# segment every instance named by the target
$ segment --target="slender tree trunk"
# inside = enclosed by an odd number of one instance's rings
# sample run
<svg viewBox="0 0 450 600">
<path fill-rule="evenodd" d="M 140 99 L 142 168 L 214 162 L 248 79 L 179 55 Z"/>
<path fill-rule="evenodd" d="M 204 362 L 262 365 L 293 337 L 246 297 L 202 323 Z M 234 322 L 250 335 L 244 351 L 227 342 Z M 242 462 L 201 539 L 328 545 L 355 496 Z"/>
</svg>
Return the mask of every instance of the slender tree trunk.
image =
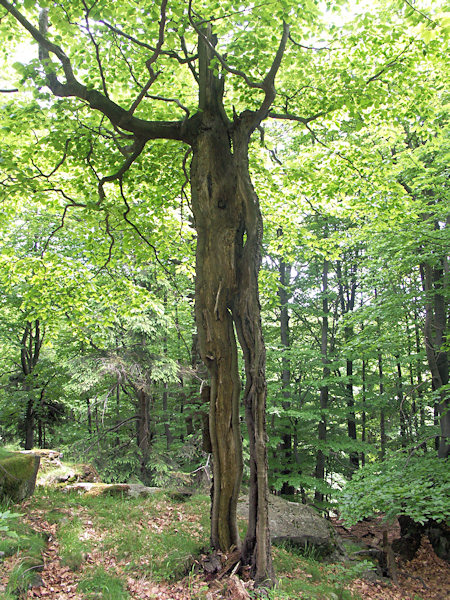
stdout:
<svg viewBox="0 0 450 600">
<path fill-rule="evenodd" d="M 140 453 L 140 463 L 141 477 L 144 484 L 150 483 L 151 479 L 151 470 L 148 465 L 150 456 L 151 443 L 150 410 L 150 397 L 144 390 L 140 389 L 137 392 L 138 403 L 137 420 L 137 427 L 136 431 L 137 435 L 137 443 Z"/>
<path fill-rule="evenodd" d="M 403 381 L 401 365 L 399 360 L 399 356 L 396 356 L 397 362 L 397 396 L 399 408 L 400 425 L 401 439 L 401 443 L 402 447 L 406 447 L 408 442 L 408 435 L 407 420 L 404 406 L 405 402 L 403 388 Z"/>
<path fill-rule="evenodd" d="M 27 403 L 25 419 L 25 442 L 24 446 L 25 450 L 32 450 L 34 443 L 34 431 L 35 427 L 34 408 L 34 402 L 31 394 Z"/>
<path fill-rule="evenodd" d="M 385 415 L 384 404 L 384 381 L 383 366 L 381 350 L 380 352 L 379 350 L 378 359 L 379 390 L 382 405 L 380 409 L 380 457 L 383 461 L 386 451 L 386 440 L 387 442 L 386 433 Z"/>
<path fill-rule="evenodd" d="M 339 296 L 342 315 L 346 315 L 354 310 L 356 291 L 356 273 L 353 268 L 350 268 L 350 276 L 347 272 L 348 270 L 346 267 L 346 278 L 343 277 L 341 262 L 338 261 L 336 267 L 339 285 Z M 356 417 L 354 407 L 353 376 L 353 359 L 346 358 L 346 375 L 347 379 L 346 388 L 346 398 L 348 411 L 347 416 L 347 429 L 349 438 L 356 441 L 357 437 L 356 424 Z M 349 456 L 351 471 L 357 470 L 359 464 L 358 452 L 351 451 Z M 345 325 L 344 330 L 344 338 L 346 345 L 353 335 L 353 329 L 350 325 Z"/>
<path fill-rule="evenodd" d="M 446 268 L 446 261 L 442 261 L 440 267 L 434 267 L 429 264 L 422 265 L 423 278 L 426 296 L 424 336 L 427 359 L 432 378 L 432 387 L 439 395 L 439 400 L 436 406 L 436 412 L 441 430 L 441 436 L 439 441 L 438 454 L 440 458 L 447 458 L 450 454 L 450 394 L 446 387 L 449 382 L 449 358 L 446 346 L 446 327 L 448 303 L 445 298 L 443 290 L 445 282 L 448 277 L 448 268 Z"/>
<path fill-rule="evenodd" d="M 35 412 L 32 376 L 34 370 L 38 362 L 44 335 L 41 330 L 39 320 L 26 323 L 21 342 L 21 346 L 20 355 L 24 390 L 28 396 L 25 414 L 25 427 L 24 446 L 26 450 L 32 449 L 34 442 L 35 418 Z"/>
<path fill-rule="evenodd" d="M 288 305 L 289 295 L 287 287 L 290 281 L 291 267 L 280 257 L 279 270 L 279 288 L 278 292 L 280 303 L 280 339 L 282 348 L 281 367 L 281 382 L 283 399 L 282 406 L 283 410 L 288 411 L 291 405 L 291 394 L 290 390 L 291 386 L 291 379 L 290 360 L 286 353 L 290 350 L 290 338 L 289 315 Z M 292 464 L 292 437 L 289 424 L 286 431 L 282 431 L 282 442 L 280 446 L 283 467 L 282 474 L 289 475 Z M 284 480 L 281 489 L 281 493 L 289 495 L 295 493 L 295 488 Z M 277 233 L 280 238 L 283 234 L 281 227 Z"/>
<path fill-rule="evenodd" d="M 87 415 L 88 431 L 91 436 L 92 433 L 92 418 L 91 407 L 91 403 L 89 398 L 87 398 L 86 401 L 87 411 Z"/>
<path fill-rule="evenodd" d="M 328 283 L 329 261 L 325 259 L 323 264 L 322 281 L 322 311 L 321 350 L 322 370 L 323 380 L 326 382 L 330 374 L 328 355 L 328 331 L 329 327 L 328 312 L 329 308 L 328 295 Z M 317 453 L 316 461 L 315 476 L 318 480 L 323 481 L 325 476 L 325 456 L 324 452 L 320 446 L 325 444 L 327 437 L 327 417 L 326 412 L 328 408 L 329 389 L 327 382 L 320 387 L 320 399 L 321 419 L 318 426 L 318 433 L 319 449 Z M 323 501 L 324 497 L 323 493 L 318 489 L 315 490 L 315 501 L 319 503 Z"/>
<path fill-rule="evenodd" d="M 367 385 L 367 373 L 366 375 L 367 367 L 367 362 L 363 357 L 362 364 L 362 406 L 361 429 L 361 440 L 364 444 L 366 441 L 366 407 Z M 363 450 L 361 453 L 361 465 L 365 467 L 365 453 Z"/>
</svg>

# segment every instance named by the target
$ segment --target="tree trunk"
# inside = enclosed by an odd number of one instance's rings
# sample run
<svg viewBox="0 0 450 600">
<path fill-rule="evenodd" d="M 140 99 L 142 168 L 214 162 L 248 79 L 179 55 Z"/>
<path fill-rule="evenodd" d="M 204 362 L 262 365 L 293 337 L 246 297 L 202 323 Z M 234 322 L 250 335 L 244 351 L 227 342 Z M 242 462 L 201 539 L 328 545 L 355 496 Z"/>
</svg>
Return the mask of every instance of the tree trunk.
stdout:
<svg viewBox="0 0 450 600">
<path fill-rule="evenodd" d="M 41 348 L 43 343 L 44 333 L 41 331 L 39 319 L 33 322 L 26 323 L 21 342 L 21 346 L 20 355 L 24 389 L 28 396 L 25 417 L 25 427 L 24 446 L 26 450 L 31 450 L 34 444 L 35 414 L 32 374 L 38 362 Z"/>
<path fill-rule="evenodd" d="M 34 431 L 35 427 L 34 410 L 34 403 L 32 395 L 30 395 L 27 404 L 25 419 L 25 442 L 24 446 L 25 450 L 32 450 L 34 443 Z"/>
<path fill-rule="evenodd" d="M 223 83 L 210 67 L 214 39 L 209 28 L 206 32 L 210 43 L 199 40 L 199 121 L 188 139 L 193 151 L 191 167 L 191 186 L 192 206 L 197 234 L 196 269 L 196 316 L 200 354 L 207 367 L 210 378 L 210 410 L 209 421 L 213 460 L 213 476 L 211 522 L 211 543 L 214 548 L 227 552 L 234 546 L 240 548 L 236 510 L 242 475 L 242 446 L 239 414 L 240 384 L 235 326 L 244 355 L 246 378 L 244 400 L 250 447 L 250 483 L 249 524 L 242 552 L 242 562 L 252 566 L 252 574 L 257 583 L 274 581 L 268 524 L 268 497 L 265 410 L 266 405 L 265 350 L 262 335 L 258 287 L 258 274 L 261 260 L 262 222 L 258 199 L 251 182 L 248 165 L 248 146 L 251 134 L 258 121 L 249 110 L 230 123 L 222 106 Z"/>
<path fill-rule="evenodd" d="M 282 408 L 286 411 L 290 409 L 291 405 L 291 394 L 290 390 L 291 386 L 291 377 L 290 360 L 287 353 L 290 349 L 290 335 L 288 303 L 289 299 L 288 287 L 290 282 L 291 266 L 285 262 L 283 258 L 280 258 L 279 269 L 279 287 L 278 294 L 280 302 L 280 339 L 282 348 L 281 367 L 281 382 L 283 399 L 282 404 Z M 291 429 L 289 424 L 287 430 L 282 432 L 282 442 L 280 446 L 283 468 L 282 475 L 289 475 L 291 471 L 293 454 Z M 291 495 L 295 493 L 295 488 L 286 481 L 284 481 L 281 488 L 281 494 Z M 277 233 L 278 237 L 283 236 L 283 230 L 280 228 Z"/>
<path fill-rule="evenodd" d="M 322 371 L 324 381 L 326 381 L 330 374 L 328 355 L 328 331 L 329 327 L 328 316 L 328 283 L 329 261 L 325 259 L 323 264 L 322 281 L 322 311 L 323 315 L 322 320 L 321 343 Z M 329 388 L 327 384 L 321 386 L 320 391 L 320 397 L 321 419 L 318 426 L 318 440 L 320 445 L 325 444 L 327 437 L 327 420 L 326 411 L 328 407 Z M 325 453 L 319 445 L 316 462 L 315 475 L 316 479 L 323 481 L 325 476 Z M 322 492 L 316 489 L 315 494 L 315 501 L 319 503 L 323 501 L 324 496 Z"/>
<path fill-rule="evenodd" d="M 338 290 L 342 316 L 354 311 L 356 292 L 356 272 L 354 267 L 350 265 L 350 275 L 346 263 L 345 265 L 345 280 L 342 272 L 341 261 L 337 261 L 336 270 L 339 285 Z M 352 440 L 357 440 L 356 417 L 354 407 L 353 374 L 353 359 L 346 358 L 346 381 L 345 392 L 348 410 L 347 417 L 347 425 L 348 437 Z M 349 456 L 350 462 L 350 476 L 359 466 L 359 458 L 357 452 L 351 451 Z M 344 331 L 344 341 L 347 345 L 353 336 L 353 327 L 345 324 Z"/>
<path fill-rule="evenodd" d="M 138 402 L 137 421 L 137 444 L 140 451 L 140 463 L 141 477 L 144 484 L 149 484 L 151 481 L 151 470 L 148 465 L 150 455 L 151 443 L 150 413 L 149 409 L 150 403 L 150 399 L 148 395 L 144 390 L 141 389 L 137 391 Z"/>
<path fill-rule="evenodd" d="M 439 443 L 438 456 L 446 459 L 450 454 L 450 394 L 446 387 L 449 382 L 449 363 L 448 352 L 446 348 L 446 324 L 448 304 L 444 296 L 443 291 L 445 280 L 448 276 L 445 265 L 441 265 L 439 269 L 428 264 L 423 264 L 422 269 L 425 291 L 426 295 L 424 336 L 427 359 L 432 377 L 432 389 L 439 393 L 439 401 L 437 405 L 437 413 L 441 429 L 441 435 Z"/>
</svg>

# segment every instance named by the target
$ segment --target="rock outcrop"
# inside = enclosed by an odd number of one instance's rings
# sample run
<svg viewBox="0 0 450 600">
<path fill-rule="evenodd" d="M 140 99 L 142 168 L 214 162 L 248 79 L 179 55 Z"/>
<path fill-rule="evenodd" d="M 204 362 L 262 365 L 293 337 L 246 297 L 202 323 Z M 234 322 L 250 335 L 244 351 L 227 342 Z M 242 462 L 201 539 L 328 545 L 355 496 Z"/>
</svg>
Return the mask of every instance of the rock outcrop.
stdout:
<svg viewBox="0 0 450 600">
<path fill-rule="evenodd" d="M 269 495 L 269 522 L 272 543 L 276 544 L 287 543 L 305 548 L 310 547 L 322 557 L 337 556 L 343 553 L 341 546 L 330 523 L 316 512 L 312 507 L 298 503 L 287 501 L 278 496 Z M 238 505 L 238 517 L 248 519 L 248 502 L 247 498 L 240 498 Z"/>
<path fill-rule="evenodd" d="M 15 452 L 2 455 L 0 459 L 0 499 L 10 498 L 13 502 L 20 502 L 33 494 L 35 487 L 37 475 L 40 463 L 40 457 L 32 452 Z"/>
</svg>

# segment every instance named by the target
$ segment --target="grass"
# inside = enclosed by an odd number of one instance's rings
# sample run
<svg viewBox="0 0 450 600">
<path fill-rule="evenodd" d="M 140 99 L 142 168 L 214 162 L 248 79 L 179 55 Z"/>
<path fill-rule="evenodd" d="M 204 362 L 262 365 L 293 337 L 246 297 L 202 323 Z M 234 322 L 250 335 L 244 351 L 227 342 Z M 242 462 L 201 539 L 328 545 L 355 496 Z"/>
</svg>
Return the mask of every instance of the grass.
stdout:
<svg viewBox="0 0 450 600">
<path fill-rule="evenodd" d="M 184 579 L 183 585 L 189 587 L 189 581 L 195 581 L 195 564 L 199 554 L 208 551 L 209 531 L 209 496 L 194 496 L 184 501 L 179 501 L 162 492 L 148 497 L 135 498 L 104 495 L 96 496 L 80 495 L 76 492 L 65 493 L 59 489 L 38 488 L 30 503 L 30 510 L 39 509 L 49 522 L 57 524 L 57 537 L 63 562 L 79 574 L 78 590 L 86 600 L 127 600 L 126 581 L 128 575 L 136 579 L 147 579 L 157 583 Z M 279 582 L 276 588 L 268 593 L 269 600 L 357 600 L 346 588 L 349 582 L 360 575 L 362 570 L 367 570 L 367 564 L 334 565 L 321 562 L 311 549 L 286 545 L 273 548 L 274 564 Z M 88 552 L 94 556 L 97 566 L 93 569 L 85 559 Z"/>
<path fill-rule="evenodd" d="M 126 600 L 130 597 L 124 587 L 124 583 L 120 578 L 109 573 L 102 568 L 98 568 L 88 572 L 78 584 L 78 591 L 83 592 L 86 600 Z"/>
<path fill-rule="evenodd" d="M 58 530 L 58 540 L 60 544 L 60 549 L 61 561 L 63 565 L 68 566 L 71 570 L 76 571 L 80 569 L 85 558 L 88 547 L 86 540 L 82 539 L 83 527 L 81 520 L 75 516 L 71 521 L 62 523 Z"/>
</svg>

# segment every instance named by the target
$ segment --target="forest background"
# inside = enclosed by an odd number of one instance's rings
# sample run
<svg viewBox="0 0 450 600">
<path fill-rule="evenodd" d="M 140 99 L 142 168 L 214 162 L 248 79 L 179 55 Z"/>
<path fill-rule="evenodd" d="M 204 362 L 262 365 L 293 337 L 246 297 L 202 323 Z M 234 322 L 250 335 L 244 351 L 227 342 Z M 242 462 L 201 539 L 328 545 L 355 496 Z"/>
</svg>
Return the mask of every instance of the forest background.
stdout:
<svg viewBox="0 0 450 600">
<path fill-rule="evenodd" d="M 207 71 L 234 135 L 248 114 L 256 115 L 248 150 L 251 177 L 260 202 L 264 225 L 259 283 L 262 324 L 267 353 L 268 484 L 271 491 L 326 509 L 335 504 L 351 522 L 380 510 L 407 515 L 418 523 L 449 518 L 447 457 L 450 428 L 447 337 L 449 288 L 448 119 L 448 37 L 450 18 L 444 2 L 381 1 L 368 3 L 279 1 L 246 6 L 226 2 L 172 3 L 48 2 L 1 2 L 0 29 L 3 67 L 0 166 L 0 225 L 2 234 L 0 268 L 0 431 L 3 443 L 59 448 L 72 458 L 92 461 L 105 481 L 139 481 L 162 486 L 178 471 L 192 471 L 206 464 L 210 451 L 208 429 L 211 365 L 203 366 L 204 350 L 195 325 L 194 299 L 200 303 L 194 268 L 199 218 L 189 186 L 197 171 L 189 171 L 199 149 L 170 133 L 151 135 L 137 152 L 139 137 L 92 104 L 90 89 L 130 107 L 129 119 L 185 124 L 211 109 L 203 96 L 196 113 L 201 80 L 201 44 L 210 22 L 218 39 L 210 37 Z M 66 66 L 55 48 L 64 48 L 86 90 L 84 99 L 57 97 L 54 77 L 67 76 Z M 11 6 L 40 28 L 50 45 L 33 43 Z M 242 424 L 244 484 L 250 483 L 252 444 Z M 276 96 L 272 98 L 262 84 L 276 74 Z M 245 382 L 248 364 L 240 356 L 237 369 Z M 243 248 L 253 233 L 241 232 Z M 50 26 L 44 22 L 42 8 L 48 8 Z M 236 152 L 238 136 L 229 142 Z"/>
</svg>

